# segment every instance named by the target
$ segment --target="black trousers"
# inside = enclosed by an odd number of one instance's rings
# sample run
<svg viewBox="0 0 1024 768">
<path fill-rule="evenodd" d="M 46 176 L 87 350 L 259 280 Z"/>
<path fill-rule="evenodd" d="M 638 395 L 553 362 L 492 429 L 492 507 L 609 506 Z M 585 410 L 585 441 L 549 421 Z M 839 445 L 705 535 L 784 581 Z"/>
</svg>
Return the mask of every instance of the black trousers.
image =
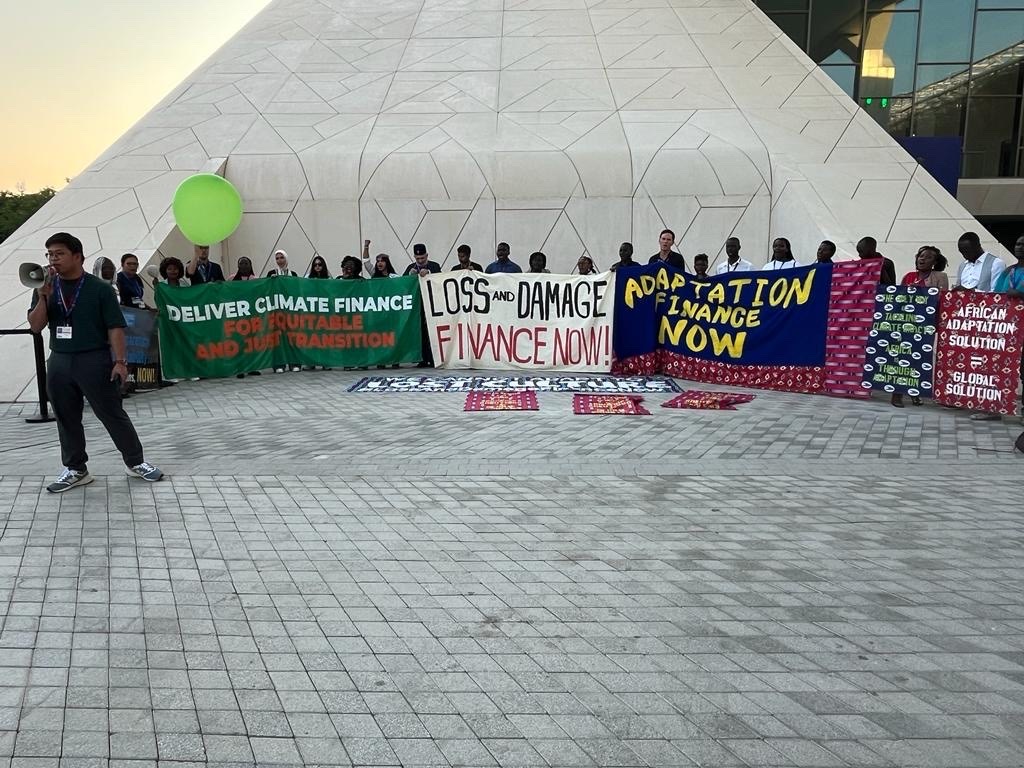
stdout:
<svg viewBox="0 0 1024 768">
<path fill-rule="evenodd" d="M 421 308 L 421 361 L 430 365 L 434 365 L 431 343 L 425 312 L 425 308 Z"/>
<path fill-rule="evenodd" d="M 47 389 L 56 419 L 64 466 L 77 471 L 86 471 L 88 458 L 83 420 L 84 400 L 88 401 L 94 413 L 106 429 L 127 466 L 134 466 L 144 461 L 143 448 L 132 422 L 123 408 L 118 382 L 110 380 L 112 365 L 110 350 L 104 349 L 90 352 L 72 353 L 51 353 L 47 367 Z"/>
</svg>

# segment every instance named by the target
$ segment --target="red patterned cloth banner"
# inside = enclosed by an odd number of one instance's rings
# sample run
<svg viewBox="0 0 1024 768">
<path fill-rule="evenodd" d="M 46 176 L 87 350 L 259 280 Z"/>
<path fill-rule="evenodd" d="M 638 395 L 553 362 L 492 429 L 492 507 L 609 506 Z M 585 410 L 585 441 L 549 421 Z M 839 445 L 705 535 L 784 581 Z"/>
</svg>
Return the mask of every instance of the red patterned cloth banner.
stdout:
<svg viewBox="0 0 1024 768">
<path fill-rule="evenodd" d="M 755 396 L 749 394 L 692 390 L 687 390 L 661 405 L 662 407 L 671 408 L 709 410 L 736 410 L 735 405 L 751 402 Z"/>
<path fill-rule="evenodd" d="M 820 393 L 824 391 L 825 370 L 821 367 L 776 365 L 744 365 L 715 361 L 707 361 L 663 350 L 663 360 L 662 371 L 668 375 L 688 380 L 716 384 L 793 392 Z"/>
<path fill-rule="evenodd" d="M 1017 407 L 1017 388 L 1022 368 L 1022 348 L 1024 344 L 1024 301 L 1004 295 L 971 291 L 952 291 L 941 295 L 934 389 L 934 397 L 940 404 L 1008 415 L 1015 414 Z"/>
<path fill-rule="evenodd" d="M 651 415 L 649 411 L 642 407 L 643 398 L 639 396 L 617 395 L 594 395 L 578 394 L 573 396 L 573 414 L 582 414 Z"/>
<path fill-rule="evenodd" d="M 821 390 L 824 394 L 861 399 L 870 397 L 870 391 L 862 387 L 864 357 L 868 338 L 873 324 L 877 286 L 881 274 L 882 262 L 881 258 L 834 263 L 833 267 L 826 335 L 826 354 L 824 375 Z"/>
<path fill-rule="evenodd" d="M 520 392 L 472 392 L 467 395 L 464 411 L 510 411 L 539 410 L 536 392 L 532 391 L 524 391 Z"/>
</svg>

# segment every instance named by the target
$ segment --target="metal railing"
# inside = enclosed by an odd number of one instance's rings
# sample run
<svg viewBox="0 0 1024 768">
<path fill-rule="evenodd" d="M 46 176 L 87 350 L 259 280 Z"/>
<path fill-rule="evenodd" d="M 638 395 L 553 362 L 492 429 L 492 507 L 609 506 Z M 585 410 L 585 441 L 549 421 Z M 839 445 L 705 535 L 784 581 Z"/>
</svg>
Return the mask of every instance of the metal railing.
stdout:
<svg viewBox="0 0 1024 768">
<path fill-rule="evenodd" d="M 0 329 L 0 336 L 13 335 L 29 335 L 33 336 L 38 402 L 39 411 L 37 415 L 24 419 L 29 423 L 44 423 L 54 421 L 54 417 L 49 412 L 49 402 L 46 389 L 46 370 L 45 353 L 42 335 L 34 332 L 27 328 L 18 329 Z"/>
</svg>

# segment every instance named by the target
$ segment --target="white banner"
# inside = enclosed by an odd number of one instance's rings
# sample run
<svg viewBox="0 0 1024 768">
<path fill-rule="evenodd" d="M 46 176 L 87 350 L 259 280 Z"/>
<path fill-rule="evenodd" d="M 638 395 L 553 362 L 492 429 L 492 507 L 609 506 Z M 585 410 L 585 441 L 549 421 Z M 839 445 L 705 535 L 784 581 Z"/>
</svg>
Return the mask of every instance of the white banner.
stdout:
<svg viewBox="0 0 1024 768">
<path fill-rule="evenodd" d="M 612 325 L 615 302 L 615 272 L 586 277 L 539 274 L 486 274 L 473 270 L 428 275 L 420 281 L 427 328 L 436 367 L 449 369 L 526 370 L 554 370 L 584 372 L 609 372 L 612 364 Z"/>
</svg>

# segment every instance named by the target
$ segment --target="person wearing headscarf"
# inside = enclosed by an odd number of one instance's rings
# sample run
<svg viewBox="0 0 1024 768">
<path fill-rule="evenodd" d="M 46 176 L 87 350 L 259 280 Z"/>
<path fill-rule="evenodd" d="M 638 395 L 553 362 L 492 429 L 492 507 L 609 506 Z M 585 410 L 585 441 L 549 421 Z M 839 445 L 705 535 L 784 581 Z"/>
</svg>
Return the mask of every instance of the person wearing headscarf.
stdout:
<svg viewBox="0 0 1024 768">
<path fill-rule="evenodd" d="M 331 275 L 327 266 L 326 260 L 317 253 L 313 258 L 304 276 L 307 278 L 320 279 L 331 279 Z"/>
<path fill-rule="evenodd" d="M 578 259 L 577 266 L 578 275 L 585 276 L 594 275 L 598 274 L 592 258 L 588 255 L 583 255 Z"/>
<path fill-rule="evenodd" d="M 297 276 L 297 273 L 289 268 L 287 252 L 280 249 L 275 251 L 273 257 L 276 266 L 267 273 L 267 277 L 286 276 Z"/>
<path fill-rule="evenodd" d="M 104 256 L 99 256 L 95 261 L 92 270 L 92 274 L 107 283 L 116 287 L 116 267 L 112 260 Z"/>
<path fill-rule="evenodd" d="M 284 250 L 278 249 L 274 253 L 275 268 L 270 270 L 266 277 L 291 276 L 297 276 L 297 273 L 290 269 L 287 254 Z M 287 363 L 289 364 L 276 365 L 273 369 L 275 373 L 282 373 L 288 370 L 296 372 L 301 370 L 301 366 L 297 363 Z"/>
</svg>

